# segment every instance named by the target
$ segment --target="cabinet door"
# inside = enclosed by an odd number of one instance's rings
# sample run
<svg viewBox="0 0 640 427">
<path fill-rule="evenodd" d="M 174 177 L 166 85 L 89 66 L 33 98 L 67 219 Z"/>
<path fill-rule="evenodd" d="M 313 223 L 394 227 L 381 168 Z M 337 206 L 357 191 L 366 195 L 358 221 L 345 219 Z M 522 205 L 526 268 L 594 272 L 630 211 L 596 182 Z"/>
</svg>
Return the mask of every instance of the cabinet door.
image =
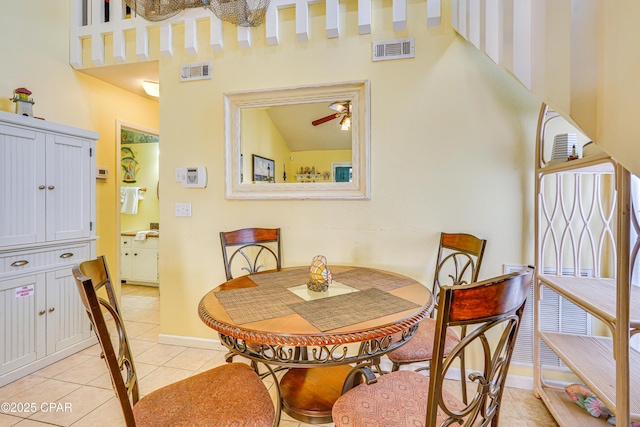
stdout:
<svg viewBox="0 0 640 427">
<path fill-rule="evenodd" d="M 45 311 L 45 278 L 44 274 L 40 274 L 0 282 L 0 375 L 1 375 L 33 362 L 45 355 L 45 324 L 46 320 Z"/>
<path fill-rule="evenodd" d="M 154 282 L 158 282 L 158 253 L 157 249 L 134 248 L 131 267 L 132 280 L 139 281 Z"/>
<path fill-rule="evenodd" d="M 48 241 L 90 237 L 92 225 L 92 187 L 95 183 L 92 178 L 96 172 L 92 169 L 92 141 L 52 133 L 46 135 L 46 237 Z"/>
<path fill-rule="evenodd" d="M 18 245 L 44 241 L 45 237 L 45 137 L 44 133 L 18 127 L 0 125 L 0 198 L 2 205 L 0 209 L 0 246 Z"/>
<path fill-rule="evenodd" d="M 121 280 L 132 280 L 132 243 L 132 239 L 123 237 L 121 240 Z"/>
<path fill-rule="evenodd" d="M 46 351 L 48 355 L 54 353 L 88 338 L 90 334 L 90 327 L 86 311 L 80 299 L 76 284 L 70 268 L 46 273 Z"/>
</svg>

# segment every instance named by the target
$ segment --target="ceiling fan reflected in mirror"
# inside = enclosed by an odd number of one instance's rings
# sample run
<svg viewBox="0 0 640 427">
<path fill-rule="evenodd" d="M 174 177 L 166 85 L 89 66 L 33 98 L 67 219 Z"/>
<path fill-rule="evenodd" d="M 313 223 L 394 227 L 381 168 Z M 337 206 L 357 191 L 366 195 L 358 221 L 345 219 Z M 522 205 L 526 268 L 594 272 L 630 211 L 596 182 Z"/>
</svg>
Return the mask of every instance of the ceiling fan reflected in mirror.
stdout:
<svg viewBox="0 0 640 427">
<path fill-rule="evenodd" d="M 312 121 L 312 125 L 316 126 L 338 118 L 342 116 L 342 118 L 340 121 L 341 130 L 349 130 L 351 125 L 351 101 L 344 101 L 342 102 L 335 102 L 331 103 L 328 107 L 336 112 L 329 115 L 316 120 Z"/>
</svg>

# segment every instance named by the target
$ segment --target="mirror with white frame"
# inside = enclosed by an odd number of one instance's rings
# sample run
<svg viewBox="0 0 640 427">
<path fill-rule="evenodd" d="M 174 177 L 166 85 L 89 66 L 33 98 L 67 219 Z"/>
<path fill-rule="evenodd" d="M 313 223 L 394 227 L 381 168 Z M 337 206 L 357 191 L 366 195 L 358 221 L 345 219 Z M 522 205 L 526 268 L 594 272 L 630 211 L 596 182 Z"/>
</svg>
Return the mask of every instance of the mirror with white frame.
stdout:
<svg viewBox="0 0 640 427">
<path fill-rule="evenodd" d="M 370 150 L 369 125 L 369 81 L 359 81 L 242 92 L 225 93 L 226 199 L 370 199 L 370 187 L 369 154 Z"/>
</svg>

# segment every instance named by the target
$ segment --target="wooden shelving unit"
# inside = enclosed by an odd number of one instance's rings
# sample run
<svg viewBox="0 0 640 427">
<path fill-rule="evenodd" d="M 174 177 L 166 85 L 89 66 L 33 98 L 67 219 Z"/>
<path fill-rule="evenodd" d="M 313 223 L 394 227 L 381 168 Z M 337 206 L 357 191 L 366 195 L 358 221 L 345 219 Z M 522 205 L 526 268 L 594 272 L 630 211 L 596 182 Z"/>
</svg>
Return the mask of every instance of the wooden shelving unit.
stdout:
<svg viewBox="0 0 640 427">
<path fill-rule="evenodd" d="M 566 426 L 595 427 L 611 427 L 603 418 L 594 418 L 585 411 L 577 406 L 562 389 L 552 388 L 543 386 L 541 394 L 542 399 L 559 425 Z"/>
<path fill-rule="evenodd" d="M 616 280 L 604 278 L 590 278 L 567 276 L 550 276 L 540 275 L 539 280 L 547 287 L 558 293 L 575 304 L 607 323 L 611 324 L 611 328 L 615 328 L 616 320 Z M 631 287 L 630 294 L 631 298 L 630 305 L 632 309 L 629 323 L 630 327 L 636 329 L 640 328 L 640 289 L 636 287 Z M 633 311 L 633 306 L 638 309 Z"/>
<path fill-rule="evenodd" d="M 631 285 L 630 268 L 638 254 L 638 242 L 631 242 L 631 226 L 639 230 L 636 214 L 631 206 L 630 190 L 632 177 L 620 164 L 605 154 L 549 165 L 545 164 L 545 135 L 549 121 L 563 119 L 543 105 L 539 120 L 536 153 L 536 276 L 534 286 L 534 377 L 536 391 L 560 426 L 607 426 L 606 418 L 594 418 L 574 403 L 560 386 L 545 377 L 545 371 L 540 362 L 541 341 L 545 343 L 586 386 L 590 388 L 615 415 L 618 426 L 628 426 L 630 421 L 640 421 L 640 353 L 629 346 L 630 336 L 640 330 L 640 288 Z M 601 321 L 611 336 L 581 335 L 541 330 L 540 307 L 545 292 L 555 292 Z M 593 271 L 593 277 L 580 276 L 583 269 Z"/>
</svg>

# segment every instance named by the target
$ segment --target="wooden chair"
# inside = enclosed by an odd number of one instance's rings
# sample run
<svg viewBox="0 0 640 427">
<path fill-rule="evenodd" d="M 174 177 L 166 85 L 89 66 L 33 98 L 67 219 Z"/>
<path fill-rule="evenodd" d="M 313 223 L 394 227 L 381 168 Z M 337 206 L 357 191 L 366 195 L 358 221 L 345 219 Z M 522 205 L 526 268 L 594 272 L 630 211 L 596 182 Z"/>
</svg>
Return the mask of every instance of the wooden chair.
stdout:
<svg viewBox="0 0 640 427">
<path fill-rule="evenodd" d="M 280 229 L 250 228 L 246 228 L 228 232 L 220 232 L 220 236 L 227 281 L 233 278 L 232 268 L 234 259 L 237 255 L 242 255 L 245 265 L 238 270 L 246 271 L 251 274 L 256 272 L 265 267 L 261 262 L 265 258 L 260 258 L 261 256 L 273 257 L 277 269 L 281 269 L 281 258 Z"/>
<path fill-rule="evenodd" d="M 456 425 L 469 426 L 498 426 L 502 395 L 527 295 L 533 276 L 533 268 L 468 285 L 440 287 L 434 353 L 429 376 L 409 370 L 402 370 L 388 373 L 376 378 L 366 367 L 360 368 L 368 382 L 354 387 L 344 393 L 333 406 L 332 415 L 336 427 L 371 425 L 427 427 Z M 458 354 L 471 345 L 474 349 L 480 371 L 470 375 L 470 380 L 476 384 L 475 391 L 467 405 L 457 396 L 445 389 L 444 378 Z M 469 326 L 469 333 L 446 355 L 447 329 L 452 326 Z M 349 380 L 349 384 L 356 384 L 363 376 L 353 375 Z"/>
<path fill-rule="evenodd" d="M 249 365 L 242 363 L 232 363 L 221 366 L 158 389 L 140 399 L 137 374 L 119 305 L 104 257 L 100 256 L 94 260 L 87 261 L 73 267 L 73 272 L 79 292 L 102 349 L 102 356 L 106 362 L 114 390 L 118 399 L 128 427 L 155 427 L 181 425 L 225 425 L 273 427 L 279 425 L 280 413 L 280 403 L 275 407 L 267 389 L 258 375 Z M 107 297 L 98 296 L 98 291 Z M 108 315 L 109 324 L 104 315 Z"/>
<path fill-rule="evenodd" d="M 438 292 L 441 286 L 446 285 L 459 286 L 477 281 L 487 241 L 468 234 L 459 234 L 441 233 L 440 242 L 432 291 L 437 301 Z M 386 355 L 393 362 L 392 371 L 396 371 L 403 365 L 419 362 L 430 362 L 433 357 L 434 338 L 436 329 L 436 320 L 432 317 L 421 322 L 416 333 L 406 344 Z M 445 350 L 444 357 L 460 342 L 460 338 L 466 334 L 466 326 L 462 325 L 459 337 L 453 329 L 447 330 Z M 460 363 L 461 386 L 463 391 L 463 400 L 466 404 L 466 367 L 464 351 L 459 353 Z M 417 371 L 428 369 L 428 365 L 415 370 Z"/>
</svg>

